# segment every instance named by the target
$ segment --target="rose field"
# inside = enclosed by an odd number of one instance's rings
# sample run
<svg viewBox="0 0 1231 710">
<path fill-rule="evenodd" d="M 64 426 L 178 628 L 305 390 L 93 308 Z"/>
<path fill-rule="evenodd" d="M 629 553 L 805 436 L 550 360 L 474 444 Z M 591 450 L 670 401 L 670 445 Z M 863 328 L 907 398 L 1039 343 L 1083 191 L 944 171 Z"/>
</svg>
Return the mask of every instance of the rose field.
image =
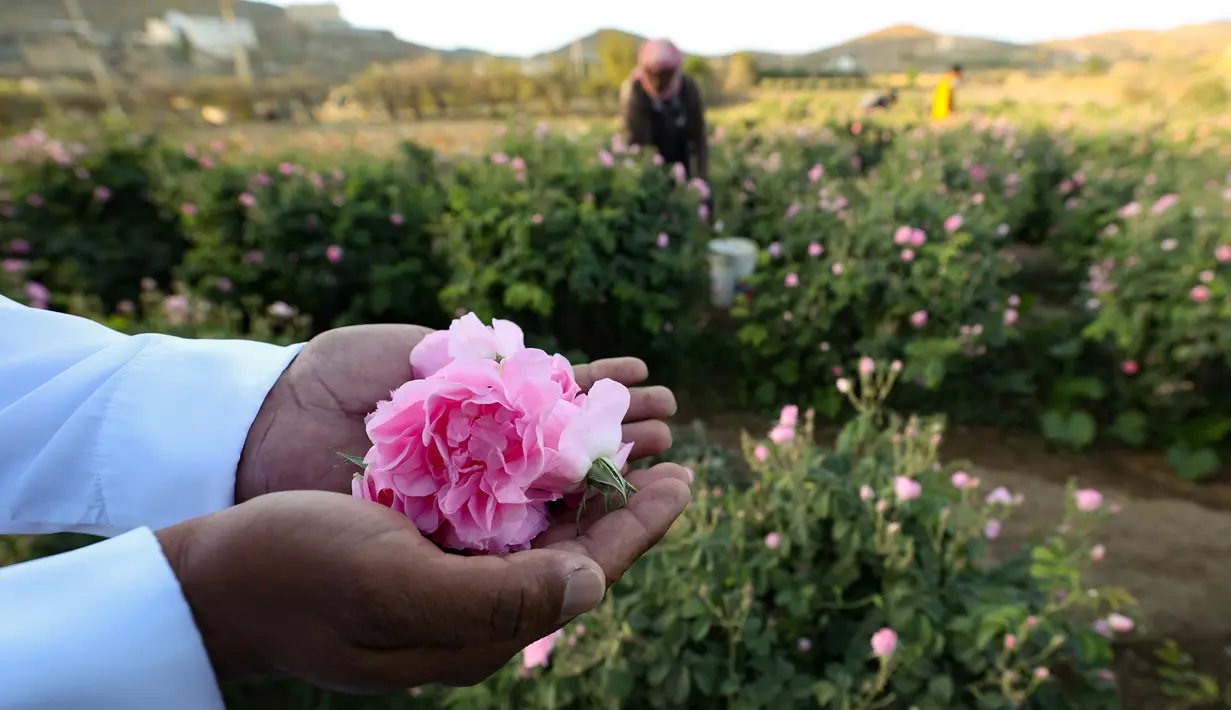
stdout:
<svg viewBox="0 0 1231 710">
<path fill-rule="evenodd" d="M 515 320 L 529 344 L 583 361 L 624 354 L 645 359 L 656 382 L 674 387 L 681 406 L 671 458 L 695 471 L 694 503 L 664 541 L 615 586 L 600 609 L 534 647 L 482 685 L 357 698 L 271 680 L 228 687 L 232 708 L 832 708 L 836 710 L 1058 709 L 1231 707 L 1231 485 L 1231 121 L 1050 124 L 984 117 L 941 128 L 845 121 L 789 126 L 748 117 L 711 126 L 712 173 L 709 185 L 613 139 L 609 130 L 515 125 L 474 150 L 441 152 L 409 141 L 376 152 L 301 145 L 270 146 L 258 137 L 172 138 L 118 128 L 30 131 L 0 144 L 0 292 L 27 304 L 89 316 L 123 332 L 297 342 L 333 326 L 399 321 L 444 328 L 460 312 Z M 710 241 L 732 236 L 752 239 L 760 255 L 729 308 L 712 304 Z M 68 549 L 84 537 L 0 538 L 0 565 Z"/>
</svg>

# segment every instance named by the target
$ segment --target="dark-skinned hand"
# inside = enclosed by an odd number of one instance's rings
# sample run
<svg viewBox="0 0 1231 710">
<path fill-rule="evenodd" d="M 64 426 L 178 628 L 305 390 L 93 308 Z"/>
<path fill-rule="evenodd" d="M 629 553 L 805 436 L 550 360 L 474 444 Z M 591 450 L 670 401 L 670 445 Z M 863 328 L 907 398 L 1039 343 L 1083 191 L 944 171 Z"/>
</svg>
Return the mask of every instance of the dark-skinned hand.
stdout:
<svg viewBox="0 0 1231 710">
<path fill-rule="evenodd" d="M 412 378 L 409 353 L 432 330 L 411 325 L 366 325 L 330 330 L 309 341 L 270 391 L 250 429 L 238 467 L 236 487 L 237 504 L 270 492 L 304 490 L 348 492 L 356 468 L 332 450 L 362 457 L 370 446 L 363 421 L 380 400 L 389 399 L 390 392 Z M 575 366 L 575 377 L 584 392 L 599 379 L 612 379 L 630 387 L 631 401 L 624 427 L 624 440 L 635 443 L 630 461 L 659 454 L 671 447 L 671 432 L 663 420 L 675 413 L 676 403 L 672 391 L 663 387 L 633 387 L 648 377 L 647 365 L 635 358 L 617 358 Z"/>
<path fill-rule="evenodd" d="M 297 677 L 323 688 L 351 692 L 383 691 L 434 683 L 468 685 L 483 681 L 523 648 L 598 605 L 608 587 L 662 537 L 689 502 L 687 472 L 672 463 L 628 475 L 638 490 L 627 506 L 604 515 L 600 505 L 587 514 L 580 536 L 572 519 L 559 522 L 536 540 L 536 549 L 504 556 L 464 556 L 446 553 L 424 538 L 405 517 L 380 505 L 338 493 L 307 491 L 274 493 L 156 532 L 188 601 L 217 675 L 222 679 L 269 675 Z M 291 477 L 273 485 L 295 485 Z"/>
</svg>

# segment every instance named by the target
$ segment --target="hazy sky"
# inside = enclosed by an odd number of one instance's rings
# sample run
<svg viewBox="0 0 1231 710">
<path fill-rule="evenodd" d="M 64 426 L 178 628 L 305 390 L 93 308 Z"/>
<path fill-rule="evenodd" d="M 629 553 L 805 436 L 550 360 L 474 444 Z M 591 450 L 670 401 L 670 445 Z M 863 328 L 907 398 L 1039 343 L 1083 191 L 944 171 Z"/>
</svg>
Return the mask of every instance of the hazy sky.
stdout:
<svg viewBox="0 0 1231 710">
<path fill-rule="evenodd" d="M 1164 29 L 1179 25 L 1231 18 L 1231 4 L 1226 0 L 1016 0 L 1008 3 L 991 0 L 730 0 L 627 0 L 620 2 L 566 0 L 337 0 L 345 18 L 356 26 L 390 29 L 403 39 L 440 48 L 469 47 L 506 55 L 528 55 L 555 48 L 604 26 L 624 29 L 644 36 L 670 36 L 686 53 L 717 54 L 743 49 L 794 52 L 817 50 L 892 24 L 915 24 L 940 33 L 982 36 L 1024 42 L 1083 35 L 1121 29 Z M 279 4 L 311 4 L 310 0 L 271 0 Z"/>
</svg>

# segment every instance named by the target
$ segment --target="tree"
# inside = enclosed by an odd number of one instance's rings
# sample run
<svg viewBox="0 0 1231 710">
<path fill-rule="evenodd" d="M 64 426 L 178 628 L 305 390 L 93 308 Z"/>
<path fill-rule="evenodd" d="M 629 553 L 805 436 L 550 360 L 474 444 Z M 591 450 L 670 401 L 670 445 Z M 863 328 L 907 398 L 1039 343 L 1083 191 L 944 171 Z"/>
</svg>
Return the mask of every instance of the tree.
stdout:
<svg viewBox="0 0 1231 710">
<path fill-rule="evenodd" d="M 748 52 L 741 52 L 731 56 L 729 61 L 724 86 L 725 91 L 732 94 L 742 93 L 755 86 L 759 78 L 759 70 L 754 56 Z"/>
<path fill-rule="evenodd" d="M 689 56 L 685 62 L 683 71 L 696 82 L 705 96 L 711 96 L 718 92 L 717 77 L 711 64 L 706 58 L 697 56 Z"/>
<path fill-rule="evenodd" d="M 907 66 L 905 71 L 908 87 L 913 88 L 916 86 L 919 74 L 919 67 L 913 63 Z"/>
<path fill-rule="evenodd" d="M 602 30 L 598 37 L 598 48 L 599 78 L 602 86 L 616 91 L 636 66 L 639 48 L 635 38 L 627 34 L 611 30 Z"/>
</svg>

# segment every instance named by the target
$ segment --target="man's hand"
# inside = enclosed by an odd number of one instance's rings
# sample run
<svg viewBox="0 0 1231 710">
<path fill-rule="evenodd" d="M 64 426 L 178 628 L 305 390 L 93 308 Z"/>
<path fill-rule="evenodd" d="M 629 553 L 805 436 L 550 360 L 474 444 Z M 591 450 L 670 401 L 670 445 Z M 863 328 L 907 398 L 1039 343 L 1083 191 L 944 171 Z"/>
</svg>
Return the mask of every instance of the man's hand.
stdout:
<svg viewBox="0 0 1231 710">
<path fill-rule="evenodd" d="M 394 390 L 412 377 L 409 353 L 431 330 L 420 326 L 394 325 L 368 325 L 336 329 L 321 334 L 308 343 L 267 396 L 249 432 L 239 464 L 236 488 L 236 503 L 270 492 L 301 490 L 349 492 L 355 468 L 332 450 L 362 457 L 370 446 L 363 418 Z M 675 413 L 676 403 L 671 391 L 662 387 L 631 388 L 631 403 L 624 427 L 624 440 L 635 442 L 631 460 L 660 454 L 671 446 L 671 432 L 662 419 Z M 634 358 L 618 358 L 575 367 L 576 379 L 584 392 L 597 380 L 609 378 L 631 387 L 649 377 L 646 364 Z"/>
<path fill-rule="evenodd" d="M 504 556 L 467 557 L 445 553 L 423 537 L 405 517 L 377 504 L 330 492 L 279 492 L 159 531 L 157 536 L 181 584 L 217 674 L 223 679 L 262 675 L 292 676 L 328 689 L 355 692 L 380 691 L 436 683 L 467 685 L 482 681 L 525 647 L 599 604 L 607 588 L 664 535 L 690 499 L 685 470 L 669 463 L 628 476 L 639 489 L 626 507 L 595 519 L 579 538 L 572 520 L 545 534 L 561 539 L 530 551 Z"/>
</svg>

